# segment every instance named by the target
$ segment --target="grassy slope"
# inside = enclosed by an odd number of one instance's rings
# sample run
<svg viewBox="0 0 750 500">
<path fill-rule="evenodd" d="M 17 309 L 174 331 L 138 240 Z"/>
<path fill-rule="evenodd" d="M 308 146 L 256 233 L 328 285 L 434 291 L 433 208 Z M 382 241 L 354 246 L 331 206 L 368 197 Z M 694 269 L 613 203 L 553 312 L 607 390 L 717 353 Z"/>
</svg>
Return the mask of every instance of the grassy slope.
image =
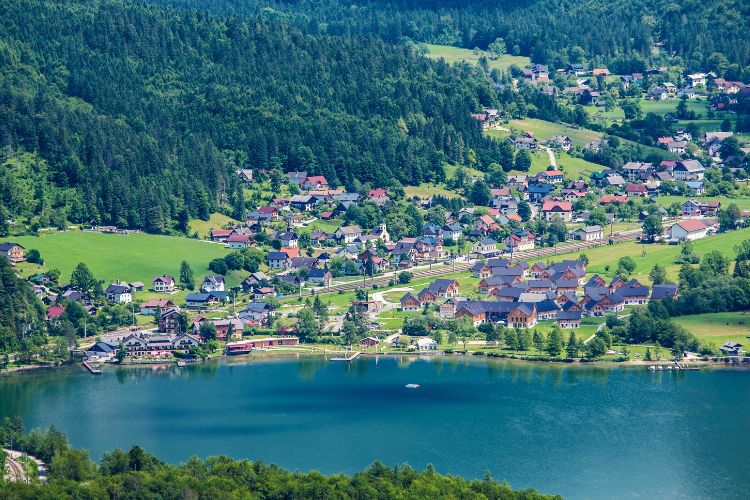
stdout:
<svg viewBox="0 0 750 500">
<path fill-rule="evenodd" d="M 555 123 L 543 120 L 530 118 L 521 120 L 511 120 L 509 124 L 511 129 L 519 132 L 531 131 L 539 141 L 544 141 L 555 135 L 566 135 L 570 137 L 573 142 L 574 146 L 581 147 L 595 139 L 599 138 L 603 135 L 602 133 L 579 127 L 575 127 L 561 123 Z M 644 154 L 654 154 L 663 159 L 674 159 L 676 156 L 663 149 L 643 145 L 639 145 L 643 150 Z M 501 137 L 502 131 L 490 131 L 489 135 Z M 630 141 L 619 139 L 623 142 L 633 144 L 637 144 Z"/>
<path fill-rule="evenodd" d="M 238 221 L 230 217 L 220 213 L 213 213 L 207 222 L 199 219 L 191 219 L 189 223 L 190 234 L 197 231 L 201 238 L 206 238 L 209 236 L 211 229 L 220 229 L 230 223 L 237 223 Z"/>
<path fill-rule="evenodd" d="M 514 64 L 522 68 L 531 64 L 531 60 L 527 57 L 521 56 L 514 56 L 506 54 L 495 60 L 491 60 L 488 53 L 484 51 L 475 54 L 473 50 L 443 45 L 438 45 L 426 44 L 429 51 L 427 57 L 435 59 L 443 59 L 449 63 L 453 63 L 466 62 L 472 64 L 478 64 L 479 59 L 483 54 L 488 60 L 488 65 L 490 69 L 498 69 L 502 71 L 507 71 L 510 66 Z"/>
<path fill-rule="evenodd" d="M 75 231 L 44 234 L 38 237 L 28 236 L 13 239 L 28 249 L 34 248 L 39 250 L 49 269 L 56 268 L 62 272 L 61 282 L 67 281 L 74 267 L 80 262 L 85 262 L 96 278 L 108 282 L 113 280 L 142 281 L 149 286 L 154 275 L 169 274 L 177 277 L 181 260 L 186 260 L 191 266 L 197 279 L 208 272 L 207 265 L 212 259 L 226 255 L 227 249 L 221 245 L 184 238 L 151 235 L 138 233 L 125 236 Z"/>
<path fill-rule="evenodd" d="M 693 197 L 671 196 L 660 196 L 656 199 L 656 203 L 667 208 L 674 203 L 682 203 L 693 198 L 700 201 L 717 201 L 721 202 L 723 208 L 732 203 L 736 204 L 741 210 L 750 210 L 750 198 L 738 198 L 716 197 Z"/>
<path fill-rule="evenodd" d="M 677 323 L 686 328 L 693 333 L 702 341 L 706 343 L 713 343 L 717 348 L 728 341 L 732 341 L 747 345 L 749 344 L 748 340 L 750 333 L 750 313 L 746 312 L 729 312 L 727 313 L 717 313 L 678 317 L 672 319 Z"/>
</svg>

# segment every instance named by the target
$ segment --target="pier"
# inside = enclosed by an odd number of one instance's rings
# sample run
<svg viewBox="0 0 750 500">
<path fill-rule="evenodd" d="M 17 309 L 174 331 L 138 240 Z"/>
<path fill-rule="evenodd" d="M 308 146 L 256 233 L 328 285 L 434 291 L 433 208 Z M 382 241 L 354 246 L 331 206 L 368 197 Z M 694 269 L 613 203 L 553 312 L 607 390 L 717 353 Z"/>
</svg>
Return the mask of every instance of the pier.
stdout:
<svg viewBox="0 0 750 500">
<path fill-rule="evenodd" d="M 351 355 L 347 357 L 339 357 L 331 358 L 330 361 L 343 362 L 350 362 L 356 359 L 356 358 L 362 353 L 358 351 L 356 352 L 355 352 Z"/>
<path fill-rule="evenodd" d="M 93 375 L 101 375 L 102 371 L 93 367 L 89 364 L 87 360 L 84 360 L 82 363 L 85 368 Z"/>
</svg>

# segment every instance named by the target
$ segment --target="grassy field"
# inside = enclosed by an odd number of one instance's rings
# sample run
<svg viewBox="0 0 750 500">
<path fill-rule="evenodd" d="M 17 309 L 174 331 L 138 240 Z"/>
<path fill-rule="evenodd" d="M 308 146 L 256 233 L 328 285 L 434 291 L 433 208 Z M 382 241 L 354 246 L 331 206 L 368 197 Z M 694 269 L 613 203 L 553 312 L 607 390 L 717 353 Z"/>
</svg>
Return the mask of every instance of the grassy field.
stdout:
<svg viewBox="0 0 750 500">
<path fill-rule="evenodd" d="M 680 266 L 674 262 L 681 250 L 681 245 L 663 245 L 659 244 L 645 245 L 632 241 L 609 246 L 605 245 L 584 251 L 591 261 L 586 271 L 612 277 L 617 267 L 617 261 L 622 257 L 627 255 L 633 258 L 636 263 L 636 269 L 633 276 L 645 283 L 649 283 L 648 274 L 656 263 L 665 266 L 671 278 L 675 279 Z M 743 241 L 750 238 L 750 228 L 712 236 L 693 242 L 693 248 L 695 253 L 702 256 L 711 251 L 718 250 L 727 257 L 734 258 L 735 254 L 734 247 Z M 570 258 L 570 254 L 553 257 L 552 261 Z"/>
<path fill-rule="evenodd" d="M 456 165 L 446 164 L 444 168 L 447 180 L 454 179 L 458 166 Z M 462 166 L 462 167 L 468 176 L 480 177 L 484 177 L 484 172 L 468 167 Z"/>
<path fill-rule="evenodd" d="M 601 133 L 578 127 L 531 118 L 527 119 L 515 120 L 510 120 L 509 124 L 511 129 L 520 133 L 530 131 L 534 133 L 537 140 L 544 141 L 555 135 L 565 135 L 569 136 L 575 146 L 582 147 L 593 140 L 601 137 Z"/>
<path fill-rule="evenodd" d="M 655 199 L 657 204 L 664 207 L 668 207 L 674 203 L 678 203 L 682 204 L 686 201 L 693 199 L 701 201 L 717 201 L 721 202 L 723 208 L 732 203 L 736 204 L 740 210 L 750 210 L 750 197 L 742 198 L 714 197 L 693 197 L 671 196 L 660 196 Z"/>
<path fill-rule="evenodd" d="M 571 156 L 563 152 L 556 151 L 555 154 L 557 161 L 558 167 L 561 167 L 567 178 L 571 178 L 576 179 L 580 177 L 587 178 L 593 172 L 603 170 L 605 167 L 601 165 L 584 160 L 584 159 Z"/>
<path fill-rule="evenodd" d="M 405 186 L 405 197 L 416 197 L 425 199 L 435 195 L 441 195 L 447 198 L 458 198 L 461 196 L 456 192 L 447 190 L 442 184 L 428 183 L 423 183 L 418 186 Z"/>
<path fill-rule="evenodd" d="M 180 262 L 185 259 L 191 266 L 197 279 L 209 272 L 207 266 L 210 260 L 226 255 L 228 251 L 223 245 L 185 238 L 152 235 L 140 233 L 125 235 L 104 234 L 75 231 L 46 233 L 39 237 L 31 236 L 18 237 L 13 239 L 28 249 L 39 250 L 47 268 L 51 269 L 55 268 L 61 270 L 61 282 L 66 282 L 75 266 L 81 262 L 85 262 L 96 278 L 107 282 L 116 280 L 135 281 L 143 281 L 148 287 L 154 275 L 169 274 L 178 277 Z M 27 273 L 34 273 L 34 268 L 30 266 L 25 268 Z"/>
<path fill-rule="evenodd" d="M 712 343 L 717 348 L 726 342 L 733 341 L 746 345 L 750 344 L 750 313 L 746 312 L 730 312 L 726 313 L 717 313 L 694 315 L 678 317 L 673 318 L 674 322 L 686 328 L 694 334 L 703 342 L 707 344 Z"/>
<path fill-rule="evenodd" d="M 465 62 L 471 64 L 477 65 L 480 57 L 483 56 L 487 57 L 489 68 L 503 71 L 507 71 L 510 66 L 514 64 L 522 68 L 531 64 L 531 60 L 527 57 L 521 56 L 514 56 L 506 54 L 494 60 L 490 58 L 491 54 L 485 51 L 479 51 L 475 54 L 473 50 L 443 45 L 426 44 L 428 51 L 427 57 L 433 59 L 443 59 L 448 63 L 458 63 Z"/>
<path fill-rule="evenodd" d="M 189 223 L 190 233 L 197 232 L 201 238 L 209 238 L 211 229 L 221 229 L 226 225 L 232 223 L 237 223 L 237 220 L 220 213 L 212 213 L 208 221 L 204 221 L 199 219 L 191 219 Z"/>
<path fill-rule="evenodd" d="M 514 132 L 519 133 L 529 131 L 534 133 L 537 140 L 544 141 L 555 135 L 565 135 L 569 136 L 576 147 L 581 147 L 595 139 L 602 138 L 602 133 L 562 123 L 555 123 L 543 120 L 530 118 L 521 120 L 511 120 L 508 125 Z M 677 156 L 663 149 L 639 144 L 624 139 L 620 139 L 622 143 L 637 145 L 642 148 L 644 154 L 657 156 L 660 159 L 673 159 Z M 495 130 L 490 130 L 485 133 L 493 137 L 500 138 L 507 136 L 507 132 Z"/>
</svg>

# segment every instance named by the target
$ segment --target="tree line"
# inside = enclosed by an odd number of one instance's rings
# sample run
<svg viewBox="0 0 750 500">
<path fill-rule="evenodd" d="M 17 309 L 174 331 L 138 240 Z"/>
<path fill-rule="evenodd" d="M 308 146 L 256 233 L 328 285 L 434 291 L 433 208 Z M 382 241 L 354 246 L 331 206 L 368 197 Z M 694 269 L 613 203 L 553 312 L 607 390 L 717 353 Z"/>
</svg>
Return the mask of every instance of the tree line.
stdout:
<svg viewBox="0 0 750 500">
<path fill-rule="evenodd" d="M 377 461 L 364 470 L 352 475 L 336 474 L 328 476 L 315 472 L 304 473 L 287 471 L 277 466 L 249 460 L 236 460 L 223 456 L 200 459 L 194 456 L 179 465 L 168 464 L 135 445 L 127 451 L 118 449 L 105 453 L 98 464 L 91 460 L 87 451 L 70 447 L 64 434 L 52 427 L 46 431 L 34 430 L 26 435 L 21 419 L 7 417 L 0 429 L 2 443 L 13 443 L 13 447 L 38 457 L 48 464 L 48 481 L 41 483 L 4 482 L 0 475 L 0 494 L 5 498 L 89 498 L 94 499 L 183 498 L 422 498 L 441 496 L 452 498 L 478 498 L 532 500 L 561 497 L 541 494 L 531 489 L 515 491 L 508 484 L 495 482 L 488 474 L 481 480 L 469 480 L 454 476 L 438 474 L 430 464 L 422 473 L 407 465 L 390 468 Z"/>
</svg>

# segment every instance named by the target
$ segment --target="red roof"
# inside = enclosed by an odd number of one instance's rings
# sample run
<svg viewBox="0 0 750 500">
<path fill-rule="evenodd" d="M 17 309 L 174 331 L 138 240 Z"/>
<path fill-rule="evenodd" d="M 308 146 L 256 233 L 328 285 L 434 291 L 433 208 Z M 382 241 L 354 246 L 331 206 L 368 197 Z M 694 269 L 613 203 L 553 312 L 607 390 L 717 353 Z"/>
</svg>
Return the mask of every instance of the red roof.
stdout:
<svg viewBox="0 0 750 500">
<path fill-rule="evenodd" d="M 548 170 L 544 172 L 543 172 L 545 176 L 550 177 L 559 176 L 563 176 L 563 174 L 561 171 L 557 170 Z"/>
<path fill-rule="evenodd" d="M 368 197 L 373 198 L 380 198 L 385 197 L 387 196 L 387 192 L 383 189 L 373 189 L 369 191 L 368 196 Z"/>
<path fill-rule="evenodd" d="M 675 140 L 671 137 L 658 137 L 657 140 L 658 144 L 662 145 L 666 145 Z"/>
<path fill-rule="evenodd" d="M 630 183 L 632 184 L 628 184 L 626 188 L 626 192 L 631 193 L 643 193 L 647 192 L 647 186 L 643 184 L 636 184 Z"/>
<path fill-rule="evenodd" d="M 64 307 L 60 306 L 51 306 L 48 310 L 46 318 L 49 319 L 57 318 L 61 317 L 64 312 Z"/>
<path fill-rule="evenodd" d="M 522 218 L 517 214 L 508 214 L 506 217 L 509 219 L 514 220 L 520 222 L 522 221 Z"/>
<path fill-rule="evenodd" d="M 304 180 L 311 184 L 315 184 L 328 185 L 328 182 L 324 176 L 309 176 Z"/>
<path fill-rule="evenodd" d="M 226 242 L 231 243 L 249 243 L 253 241 L 250 235 L 242 234 L 231 234 L 226 240 Z"/>
<path fill-rule="evenodd" d="M 281 252 L 286 253 L 289 258 L 294 258 L 299 256 L 299 248 L 295 248 L 283 247 L 280 250 Z"/>
<path fill-rule="evenodd" d="M 551 211 L 568 212 L 572 211 L 572 203 L 568 202 L 544 202 L 542 210 L 545 212 Z"/>
<path fill-rule="evenodd" d="M 278 209 L 276 207 L 266 206 L 262 206 L 258 207 L 257 212 L 261 214 L 269 214 L 278 213 Z"/>
<path fill-rule="evenodd" d="M 689 232 L 693 232 L 703 230 L 707 227 L 702 221 L 694 219 L 684 220 L 677 223 L 681 228 Z"/>
<path fill-rule="evenodd" d="M 212 237 L 215 237 L 228 236 L 232 234 L 232 230 L 218 229 L 214 230 L 212 230 L 211 233 Z"/>
</svg>

